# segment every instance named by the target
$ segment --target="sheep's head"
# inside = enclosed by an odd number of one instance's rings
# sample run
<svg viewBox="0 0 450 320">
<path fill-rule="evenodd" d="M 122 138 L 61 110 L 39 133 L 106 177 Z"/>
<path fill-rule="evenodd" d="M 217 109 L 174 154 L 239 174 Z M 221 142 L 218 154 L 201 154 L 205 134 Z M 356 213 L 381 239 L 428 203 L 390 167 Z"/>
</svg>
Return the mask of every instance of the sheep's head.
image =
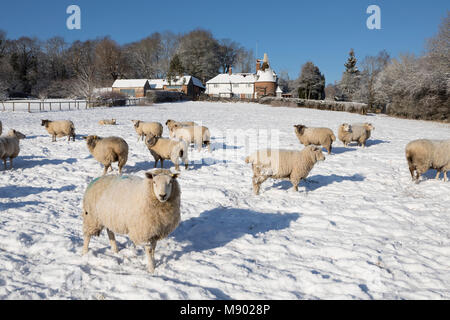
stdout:
<svg viewBox="0 0 450 320">
<path fill-rule="evenodd" d="M 43 126 L 48 127 L 48 126 L 50 122 L 49 120 L 42 120 L 41 126 Z"/>
<path fill-rule="evenodd" d="M 139 120 L 131 120 L 133 123 L 135 128 L 138 128 L 140 124 L 141 121 Z"/>
<path fill-rule="evenodd" d="M 13 129 L 9 131 L 8 136 L 9 137 L 14 137 L 20 140 L 25 139 L 26 139 L 26 136 L 20 132 Z"/>
<path fill-rule="evenodd" d="M 323 161 L 326 159 L 323 153 L 321 148 L 316 146 L 309 146 L 305 148 L 305 150 L 307 149 L 312 155 L 313 158 L 315 162 L 322 161 Z"/>
<path fill-rule="evenodd" d="M 372 124 L 368 123 L 365 123 L 364 125 L 367 131 L 371 131 L 375 130 L 375 128 Z"/>
<path fill-rule="evenodd" d="M 150 148 L 154 146 L 154 144 L 155 146 L 158 140 L 160 138 L 155 136 L 156 135 L 149 134 L 146 138 L 145 142 L 147 146 L 148 147 Z"/>
<path fill-rule="evenodd" d="M 306 130 L 306 126 L 302 125 L 296 125 L 294 126 L 296 133 L 298 133 L 299 135 L 303 135 L 304 133 L 305 128 Z"/>
<path fill-rule="evenodd" d="M 172 124 L 176 122 L 174 120 L 170 120 L 170 119 L 166 121 L 166 126 L 168 126 L 168 127 Z"/>
<path fill-rule="evenodd" d="M 352 132 L 352 128 L 350 124 L 345 123 L 341 125 L 342 130 L 345 132 Z"/>
<path fill-rule="evenodd" d="M 90 135 L 92 136 L 84 137 L 83 138 L 85 141 L 86 139 L 87 145 L 90 149 L 94 149 L 97 143 L 101 138 L 95 135 Z"/>
<path fill-rule="evenodd" d="M 178 174 L 170 172 L 169 170 L 165 170 L 157 169 L 158 170 L 153 170 L 145 174 L 148 180 L 149 179 L 153 189 L 155 195 L 159 202 L 164 203 L 170 199 L 172 195 L 173 185 L 177 178 L 178 178 Z"/>
</svg>

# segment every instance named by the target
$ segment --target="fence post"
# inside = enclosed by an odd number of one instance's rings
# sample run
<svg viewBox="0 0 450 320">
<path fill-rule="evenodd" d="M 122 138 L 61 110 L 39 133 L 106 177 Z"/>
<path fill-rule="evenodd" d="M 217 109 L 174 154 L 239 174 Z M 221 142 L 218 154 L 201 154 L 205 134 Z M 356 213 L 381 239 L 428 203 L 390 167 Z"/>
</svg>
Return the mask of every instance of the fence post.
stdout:
<svg viewBox="0 0 450 320">
<path fill-rule="evenodd" d="M 50 111 L 52 111 L 52 102 L 50 102 L 49 105 Z M 45 103 L 45 102 L 44 101 L 44 103 Z"/>
<path fill-rule="evenodd" d="M 31 113 L 31 106 L 30 108 L 31 103 L 29 101 L 28 104 L 28 112 Z"/>
<path fill-rule="evenodd" d="M 59 108 L 61 112 L 62 110 L 61 101 L 60 103 L 59 101 Z"/>
<path fill-rule="evenodd" d="M 13 101 L 13 113 L 15 110 L 15 103 Z"/>
</svg>

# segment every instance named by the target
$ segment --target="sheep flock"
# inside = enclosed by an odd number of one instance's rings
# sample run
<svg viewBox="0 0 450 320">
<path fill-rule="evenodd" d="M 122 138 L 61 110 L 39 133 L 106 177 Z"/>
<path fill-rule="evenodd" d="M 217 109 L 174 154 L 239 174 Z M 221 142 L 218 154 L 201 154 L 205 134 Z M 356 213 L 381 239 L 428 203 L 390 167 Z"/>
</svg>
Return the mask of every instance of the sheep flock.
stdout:
<svg viewBox="0 0 450 320">
<path fill-rule="evenodd" d="M 104 228 L 111 243 L 112 252 L 118 251 L 114 234 L 127 235 L 136 246 L 143 245 L 147 255 L 149 272 L 154 272 L 156 243 L 172 233 L 180 223 L 181 215 L 181 189 L 178 180 L 182 175 L 179 171 L 179 165 L 183 163 L 185 170 L 192 170 L 189 166 L 189 152 L 202 152 L 202 147 L 206 146 L 209 153 L 214 152 L 211 142 L 214 138 L 213 131 L 197 122 L 187 120 L 180 122 L 170 119 L 165 123 L 168 137 L 164 137 L 164 126 L 159 122 L 132 120 L 134 130 L 153 159 L 155 169 L 149 171 L 142 177 L 130 175 L 123 175 L 123 170 L 132 151 L 126 141 L 119 136 L 101 137 L 92 132 L 85 132 L 83 138 L 86 142 L 86 150 L 92 155 L 93 159 L 103 166 L 103 176 L 92 181 L 85 190 L 82 206 L 83 235 L 84 239 L 83 254 L 87 254 L 91 236 L 99 236 Z M 298 138 L 299 145 L 291 149 L 260 149 L 249 155 L 242 164 L 250 164 L 253 172 L 251 183 L 255 195 L 261 194 L 261 184 L 271 178 L 291 181 L 293 192 L 298 192 L 298 187 L 301 181 L 307 178 L 318 162 L 327 163 L 322 147 L 326 150 L 329 157 L 339 157 L 333 151 L 333 145 L 340 142 L 347 149 L 353 142 L 358 147 L 365 148 L 375 128 L 371 123 L 342 123 L 334 132 L 332 128 L 320 127 L 309 127 L 306 123 L 295 124 L 292 134 Z M 410 142 L 405 148 L 406 162 L 414 182 L 419 183 L 420 176 L 430 169 L 437 170 L 437 180 L 443 173 L 445 183 L 448 179 L 447 173 L 450 169 L 450 140 L 432 140 L 423 139 Z M 10 159 L 10 169 L 13 169 L 12 160 L 20 155 L 20 140 L 27 139 L 25 135 L 12 128 L 8 134 L 0 138 L 0 157 L 4 162 L 4 170 L 8 171 L 6 160 Z M 69 143 L 76 140 L 75 123 L 69 120 L 42 120 L 41 124 L 52 138 L 52 143 L 56 142 L 57 138 L 68 137 Z M 92 120 L 98 126 L 111 125 L 115 126 L 122 120 Z M 173 163 L 175 171 L 164 169 L 164 163 L 167 159 Z M 109 170 L 113 171 L 112 164 L 118 162 L 118 174 L 107 174 Z M 3 120 L 0 124 L 0 133 L 7 124 Z M 160 160 L 162 169 L 156 169 Z M 292 131 L 292 125 L 285 126 Z"/>
</svg>

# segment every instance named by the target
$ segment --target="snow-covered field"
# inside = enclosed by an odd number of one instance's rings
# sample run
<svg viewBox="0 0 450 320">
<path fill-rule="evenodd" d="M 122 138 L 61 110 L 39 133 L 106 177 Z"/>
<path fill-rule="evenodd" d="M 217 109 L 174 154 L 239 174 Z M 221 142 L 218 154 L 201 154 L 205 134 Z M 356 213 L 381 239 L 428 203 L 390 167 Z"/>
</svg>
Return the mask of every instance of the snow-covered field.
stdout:
<svg viewBox="0 0 450 320">
<path fill-rule="evenodd" d="M 412 183 L 404 155 L 405 144 L 416 138 L 450 138 L 450 125 L 397 119 L 379 115 L 362 116 L 355 114 L 238 103 L 234 104 L 191 102 L 139 107 L 36 113 L 0 112 L 4 132 L 13 127 L 29 137 L 21 143 L 22 151 L 12 171 L 0 172 L 0 299 L 450 299 L 450 183 L 434 180 L 435 172 L 430 170 L 419 185 Z M 179 179 L 182 190 L 182 223 L 168 238 L 158 243 L 156 254 L 156 274 L 147 274 L 145 253 L 142 248 L 135 249 L 127 237 L 118 236 L 119 254 L 112 254 L 105 231 L 99 238 L 92 238 L 89 255 L 82 257 L 82 229 L 81 204 L 84 191 L 90 181 L 102 172 L 100 165 L 91 157 L 81 137 L 69 144 L 64 138 L 53 144 L 40 122 L 44 119 L 73 119 L 79 135 L 122 136 L 130 144 L 130 155 L 124 174 L 141 175 L 153 167 L 153 160 L 142 142 L 138 142 L 130 119 L 138 119 L 164 122 L 168 119 L 200 121 L 212 130 L 214 153 L 191 151 L 192 162 L 190 171 L 183 170 Z M 302 182 L 298 193 L 292 192 L 290 182 L 270 180 L 263 184 L 260 196 L 253 196 L 251 184 L 252 170 L 243 160 L 259 146 L 266 147 L 265 138 L 257 144 L 251 133 L 257 131 L 263 138 L 266 130 L 278 129 L 280 148 L 302 149 L 294 133 L 293 124 L 331 127 L 335 132 L 340 123 L 372 122 L 376 128 L 366 150 L 353 147 L 346 148 L 339 142 L 335 143 L 334 153 L 312 170 L 307 182 Z M 119 126 L 100 127 L 96 121 L 116 117 Z M 248 130 L 249 138 L 232 139 L 242 129 Z M 166 168 L 173 165 L 166 161 Z"/>
</svg>

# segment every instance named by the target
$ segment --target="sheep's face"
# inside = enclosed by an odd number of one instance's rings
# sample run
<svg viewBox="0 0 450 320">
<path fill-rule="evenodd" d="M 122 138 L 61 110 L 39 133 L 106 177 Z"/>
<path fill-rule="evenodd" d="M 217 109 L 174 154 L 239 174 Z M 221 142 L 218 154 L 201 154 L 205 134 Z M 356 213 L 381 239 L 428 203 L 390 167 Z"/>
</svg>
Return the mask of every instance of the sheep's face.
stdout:
<svg viewBox="0 0 450 320">
<path fill-rule="evenodd" d="M 341 127 L 344 132 L 350 132 L 348 133 L 352 132 L 352 128 L 351 125 L 350 125 L 346 123 L 344 124 L 342 124 Z"/>
<path fill-rule="evenodd" d="M 26 139 L 26 136 L 20 132 L 13 129 L 9 131 L 8 136 L 10 137 L 14 137 L 20 140 L 25 139 Z"/>
<path fill-rule="evenodd" d="M 375 128 L 372 124 L 368 123 L 365 124 L 366 130 L 371 131 L 375 130 Z"/>
<path fill-rule="evenodd" d="M 172 125 L 172 124 L 176 122 L 174 120 L 170 120 L 170 119 L 166 121 L 166 126 L 168 126 L 168 127 Z"/>
<path fill-rule="evenodd" d="M 146 144 L 148 147 L 152 147 L 157 144 L 158 139 L 157 137 L 153 135 L 149 135 L 146 140 Z"/>
<path fill-rule="evenodd" d="M 93 148 L 95 148 L 96 145 L 98 140 L 99 140 L 99 137 L 97 136 L 89 136 L 87 137 L 83 137 L 84 140 L 86 140 L 88 147 Z"/>
<path fill-rule="evenodd" d="M 300 134 L 298 135 L 303 135 L 304 133 L 304 129 L 305 131 L 306 126 L 302 125 L 297 125 L 295 126 L 294 126 L 296 133 Z"/>
<path fill-rule="evenodd" d="M 49 120 L 42 120 L 41 126 L 43 126 L 48 127 L 48 126 L 50 122 Z"/>
<path fill-rule="evenodd" d="M 147 178 L 151 180 L 153 191 L 155 195 L 159 202 L 164 203 L 168 201 L 171 197 L 173 188 L 173 184 L 177 178 L 179 174 L 167 173 L 162 173 L 160 174 L 150 172 L 146 174 Z"/>
<path fill-rule="evenodd" d="M 321 148 L 320 147 L 312 146 L 308 146 L 307 149 L 309 149 L 313 156 L 313 159 L 316 161 L 314 162 L 323 161 L 326 159 L 323 153 Z"/>
<path fill-rule="evenodd" d="M 133 123 L 135 128 L 138 128 L 140 124 L 140 121 L 138 120 L 132 120 Z"/>
</svg>

